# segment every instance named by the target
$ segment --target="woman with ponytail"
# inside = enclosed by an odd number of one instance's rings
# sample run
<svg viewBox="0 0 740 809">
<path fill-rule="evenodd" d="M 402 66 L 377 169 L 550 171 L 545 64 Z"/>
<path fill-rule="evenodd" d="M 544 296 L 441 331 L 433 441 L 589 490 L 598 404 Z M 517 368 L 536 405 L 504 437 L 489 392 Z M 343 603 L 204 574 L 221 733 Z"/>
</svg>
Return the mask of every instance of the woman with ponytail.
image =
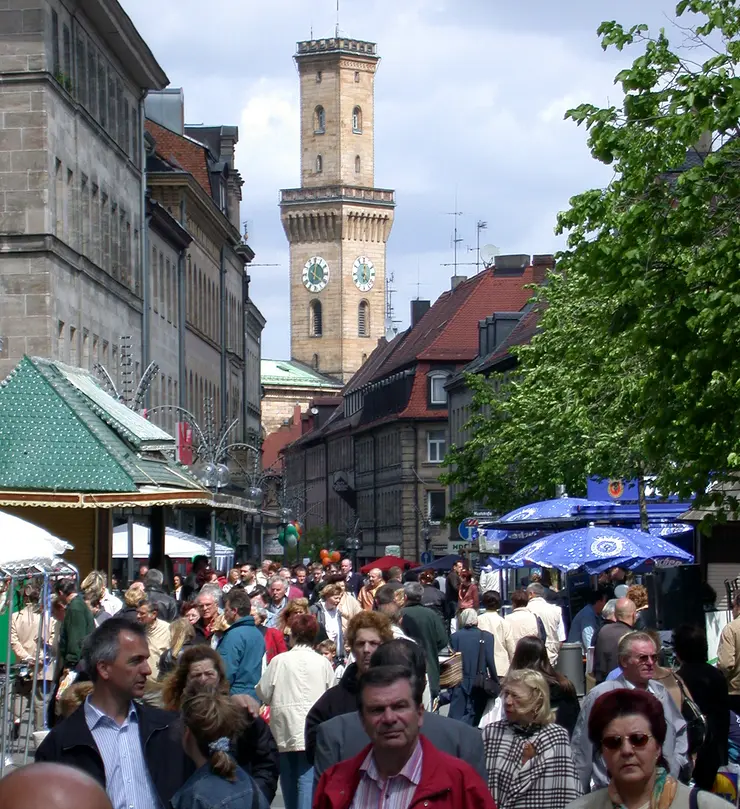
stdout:
<svg viewBox="0 0 740 809">
<path fill-rule="evenodd" d="M 181 705 L 183 724 L 183 748 L 198 768 L 171 800 L 172 809 L 258 809 L 269 809 L 268 802 L 251 777 L 237 763 L 230 753 L 233 741 L 242 730 L 245 720 L 243 712 L 231 699 L 216 688 L 199 685 L 185 690 Z"/>
</svg>

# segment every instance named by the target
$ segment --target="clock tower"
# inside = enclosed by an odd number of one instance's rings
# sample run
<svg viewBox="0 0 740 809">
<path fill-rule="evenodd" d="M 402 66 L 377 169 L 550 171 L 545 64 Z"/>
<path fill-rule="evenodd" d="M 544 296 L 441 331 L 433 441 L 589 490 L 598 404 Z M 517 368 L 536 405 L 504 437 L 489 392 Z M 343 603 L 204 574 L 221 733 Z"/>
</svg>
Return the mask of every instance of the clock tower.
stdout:
<svg viewBox="0 0 740 809">
<path fill-rule="evenodd" d="M 346 383 L 384 336 L 386 244 L 392 226 L 395 203 L 393 190 L 374 188 L 374 79 L 379 59 L 375 43 L 342 38 L 299 41 L 295 57 L 300 83 L 301 139 L 301 188 L 281 190 L 281 219 L 290 247 L 290 299 L 291 357 Z"/>
</svg>

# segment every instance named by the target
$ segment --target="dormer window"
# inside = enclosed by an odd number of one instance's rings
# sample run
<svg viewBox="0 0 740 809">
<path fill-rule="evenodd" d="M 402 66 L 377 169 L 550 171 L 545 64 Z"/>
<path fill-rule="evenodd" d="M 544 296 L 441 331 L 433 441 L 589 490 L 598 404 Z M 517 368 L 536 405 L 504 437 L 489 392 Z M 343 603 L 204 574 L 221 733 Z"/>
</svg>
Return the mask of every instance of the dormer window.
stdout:
<svg viewBox="0 0 740 809">
<path fill-rule="evenodd" d="M 429 402 L 431 406 L 446 407 L 448 402 L 447 393 L 445 389 L 445 384 L 447 383 L 449 376 L 447 372 L 437 372 L 429 375 Z"/>
</svg>

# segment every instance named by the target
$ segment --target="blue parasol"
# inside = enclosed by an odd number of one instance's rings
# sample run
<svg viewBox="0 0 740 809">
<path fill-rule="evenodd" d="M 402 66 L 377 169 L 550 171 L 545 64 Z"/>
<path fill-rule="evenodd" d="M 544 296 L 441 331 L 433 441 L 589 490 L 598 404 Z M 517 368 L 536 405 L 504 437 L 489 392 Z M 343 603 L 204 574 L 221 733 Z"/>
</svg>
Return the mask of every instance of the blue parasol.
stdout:
<svg viewBox="0 0 740 809">
<path fill-rule="evenodd" d="M 537 502 L 516 509 L 504 515 L 492 524 L 499 526 L 521 525 L 569 521 L 576 517 L 580 508 L 612 505 L 608 503 L 580 498 L 563 497 L 555 499 Z"/>
<path fill-rule="evenodd" d="M 567 572 L 583 567 L 591 574 L 612 566 L 630 567 L 648 560 L 664 565 L 693 563 L 693 556 L 663 539 L 641 531 L 604 526 L 590 526 L 556 533 L 531 543 L 518 551 L 507 560 L 507 566 L 516 567 L 538 565 L 560 569 Z"/>
</svg>

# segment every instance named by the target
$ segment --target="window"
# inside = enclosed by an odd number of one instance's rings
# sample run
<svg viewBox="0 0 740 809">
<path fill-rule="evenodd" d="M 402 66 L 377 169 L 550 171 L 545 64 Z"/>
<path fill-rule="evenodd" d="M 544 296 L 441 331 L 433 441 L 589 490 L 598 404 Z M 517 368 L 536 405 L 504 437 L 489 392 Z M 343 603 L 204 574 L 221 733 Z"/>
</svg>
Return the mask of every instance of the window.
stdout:
<svg viewBox="0 0 740 809">
<path fill-rule="evenodd" d="M 363 300 L 360 303 L 358 307 L 358 336 L 363 337 L 369 336 L 369 307 L 368 302 Z"/>
<path fill-rule="evenodd" d="M 51 21 L 52 19 L 52 68 L 54 76 L 58 77 L 60 73 L 60 60 L 59 37 L 59 23 L 57 11 L 52 10 Z"/>
<path fill-rule="evenodd" d="M 97 104 L 98 100 L 97 89 L 97 76 L 96 57 L 94 49 L 90 46 L 87 53 L 88 65 L 87 73 L 88 85 L 88 95 L 87 102 L 89 111 L 95 118 L 97 111 Z"/>
<path fill-rule="evenodd" d="M 132 145 L 132 158 L 134 165 L 138 166 L 140 162 L 139 147 L 139 130 L 138 111 L 136 107 L 132 105 L 131 110 Z"/>
<path fill-rule="evenodd" d="M 312 361 L 312 366 L 315 370 L 319 370 L 319 355 L 317 354 L 313 354 Z"/>
<path fill-rule="evenodd" d="M 352 116 L 352 129 L 354 133 L 362 133 L 362 114 L 359 105 L 353 109 Z"/>
<path fill-rule="evenodd" d="M 317 71 L 316 76 L 316 83 L 321 83 L 322 79 L 322 71 Z"/>
<path fill-rule="evenodd" d="M 116 115 L 117 113 L 116 92 L 115 77 L 113 68 L 109 66 L 108 71 L 108 133 L 115 139 L 117 135 Z"/>
<path fill-rule="evenodd" d="M 427 491 L 427 516 L 430 523 L 438 524 L 445 518 L 446 504 L 445 491 Z"/>
<path fill-rule="evenodd" d="M 72 50 L 70 29 L 67 25 L 63 25 L 62 31 L 63 49 L 62 55 L 63 59 L 62 72 L 63 70 L 63 83 L 66 89 L 71 92 L 72 88 L 72 83 L 71 79 L 72 73 Z"/>
<path fill-rule="evenodd" d="M 316 173 L 321 173 L 323 169 L 323 162 L 322 157 L 321 155 L 317 155 L 316 160 Z"/>
<path fill-rule="evenodd" d="M 85 41 L 82 34 L 78 32 L 76 45 L 77 51 L 77 73 L 76 92 L 79 102 L 85 107 L 87 103 L 87 75 L 86 70 L 87 64 L 85 48 Z"/>
<path fill-rule="evenodd" d="M 316 300 L 312 300 L 309 306 L 309 332 L 310 336 L 317 337 L 322 336 L 322 307 L 320 301 Z"/>
<path fill-rule="evenodd" d="M 355 158 L 355 173 L 359 174 L 361 170 L 361 159 L 359 155 L 358 154 Z"/>
<path fill-rule="evenodd" d="M 360 73 L 359 71 L 355 71 L 354 74 L 354 81 L 357 83 L 359 83 L 360 79 Z"/>
<path fill-rule="evenodd" d="M 314 128 L 315 134 L 324 134 L 325 130 L 325 121 L 326 117 L 324 108 L 321 106 L 317 106 L 315 110 L 314 123 Z"/>
<path fill-rule="evenodd" d="M 447 374 L 434 374 L 429 377 L 430 389 L 430 403 L 433 405 L 447 405 L 447 394 L 444 387 L 448 378 Z"/>
<path fill-rule="evenodd" d="M 439 463 L 443 462 L 446 452 L 446 435 L 445 430 L 429 430 L 427 433 L 427 460 L 431 463 Z"/>
<path fill-rule="evenodd" d="M 98 63 L 98 84 L 99 96 L 98 100 L 99 118 L 99 122 L 104 129 L 106 127 L 107 115 L 107 95 L 106 91 L 107 85 L 107 74 L 105 64 L 102 57 L 99 54 Z"/>
</svg>

